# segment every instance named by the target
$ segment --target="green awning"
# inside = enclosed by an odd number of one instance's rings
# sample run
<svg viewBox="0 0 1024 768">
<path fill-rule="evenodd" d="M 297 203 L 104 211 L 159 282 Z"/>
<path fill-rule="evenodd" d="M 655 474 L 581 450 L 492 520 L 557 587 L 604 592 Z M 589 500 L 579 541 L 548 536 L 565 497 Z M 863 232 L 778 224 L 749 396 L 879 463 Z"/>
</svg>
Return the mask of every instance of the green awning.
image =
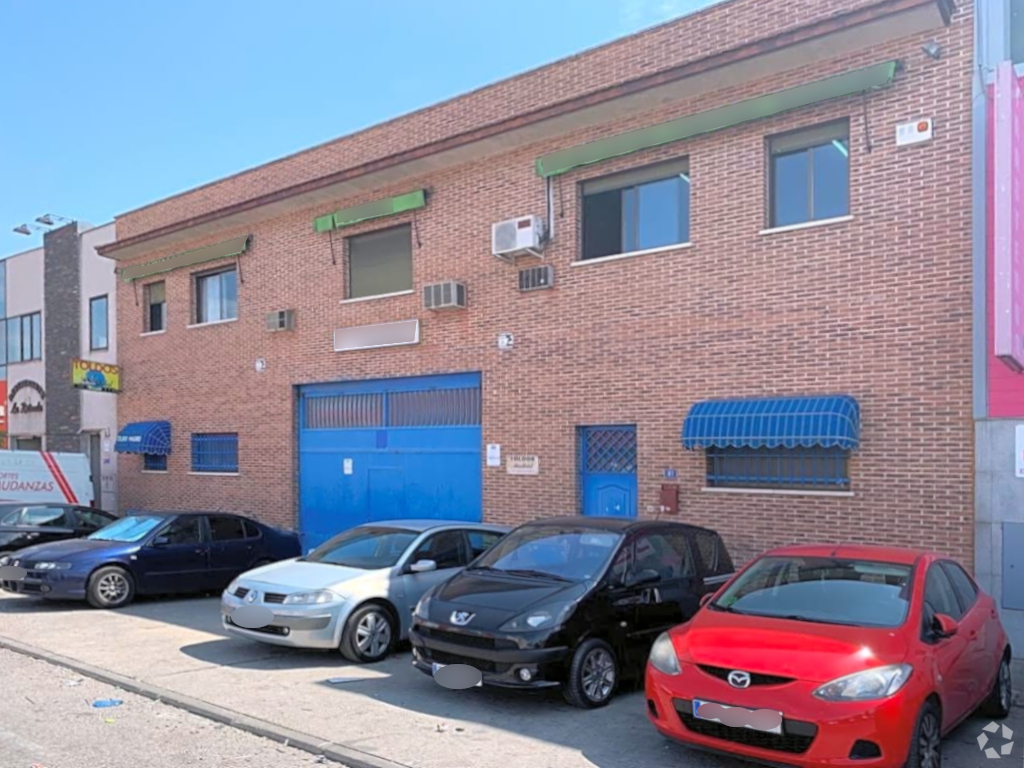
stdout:
<svg viewBox="0 0 1024 768">
<path fill-rule="evenodd" d="M 860 69 L 675 120 L 543 155 L 536 160 L 537 173 L 543 177 L 556 176 L 578 167 L 747 122 L 826 100 L 888 85 L 896 74 L 897 61 L 888 61 L 871 67 Z"/>
<path fill-rule="evenodd" d="M 317 217 L 314 222 L 314 230 L 319 233 L 356 224 L 363 221 L 395 214 L 424 207 L 426 203 L 426 190 L 421 189 L 412 192 L 339 210 L 333 213 Z"/>
<path fill-rule="evenodd" d="M 251 236 L 247 235 L 202 248 L 184 252 L 147 263 L 126 267 L 120 270 L 122 279 L 129 282 L 155 274 L 167 272 L 201 263 L 225 258 L 238 256 L 245 252 L 249 244 Z"/>
</svg>

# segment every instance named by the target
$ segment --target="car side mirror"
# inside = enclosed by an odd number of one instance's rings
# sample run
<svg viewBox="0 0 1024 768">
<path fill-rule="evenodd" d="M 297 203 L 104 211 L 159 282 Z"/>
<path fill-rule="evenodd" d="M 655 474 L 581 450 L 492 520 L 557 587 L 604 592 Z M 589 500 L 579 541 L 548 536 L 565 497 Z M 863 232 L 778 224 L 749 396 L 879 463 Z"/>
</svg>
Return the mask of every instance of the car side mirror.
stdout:
<svg viewBox="0 0 1024 768">
<path fill-rule="evenodd" d="M 152 546 L 156 547 L 160 547 L 169 546 L 171 542 L 170 538 L 166 536 L 156 536 L 152 542 Z"/>
<path fill-rule="evenodd" d="M 410 572 L 415 573 L 423 573 L 437 570 L 437 563 L 432 560 L 420 560 L 413 564 L 409 568 Z"/>
<path fill-rule="evenodd" d="M 699 604 L 702 607 L 711 601 L 715 593 L 707 593 L 700 597 Z"/>
<path fill-rule="evenodd" d="M 936 614 L 933 621 L 934 629 L 937 636 L 944 639 L 955 636 L 958 632 L 959 628 L 959 624 L 956 620 L 949 616 L 944 614 Z"/>
<path fill-rule="evenodd" d="M 634 587 L 655 582 L 660 580 L 660 574 L 656 571 L 652 569 L 645 569 L 633 574 L 627 575 L 626 582 L 626 587 Z"/>
</svg>

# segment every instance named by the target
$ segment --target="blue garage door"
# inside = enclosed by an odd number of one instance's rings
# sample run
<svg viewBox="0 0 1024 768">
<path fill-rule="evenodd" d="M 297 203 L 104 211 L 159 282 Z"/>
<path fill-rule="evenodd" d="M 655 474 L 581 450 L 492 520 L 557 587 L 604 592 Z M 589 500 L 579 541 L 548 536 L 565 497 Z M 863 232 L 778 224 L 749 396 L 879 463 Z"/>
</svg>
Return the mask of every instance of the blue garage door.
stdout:
<svg viewBox="0 0 1024 768">
<path fill-rule="evenodd" d="M 482 514 L 481 397 L 479 373 L 314 385 L 301 388 L 299 402 L 299 458 L 300 524 L 304 548 L 314 547 L 336 533 L 359 524 L 388 519 L 452 519 L 480 522 Z"/>
</svg>

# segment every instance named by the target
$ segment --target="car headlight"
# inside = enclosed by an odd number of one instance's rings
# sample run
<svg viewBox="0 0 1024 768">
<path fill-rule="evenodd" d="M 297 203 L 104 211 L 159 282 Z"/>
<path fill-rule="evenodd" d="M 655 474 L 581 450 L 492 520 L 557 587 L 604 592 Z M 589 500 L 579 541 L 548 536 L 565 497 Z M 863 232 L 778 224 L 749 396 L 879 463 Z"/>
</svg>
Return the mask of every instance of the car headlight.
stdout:
<svg viewBox="0 0 1024 768">
<path fill-rule="evenodd" d="M 12 559 L 9 555 L 0 556 L 0 566 L 5 566 L 11 564 Z"/>
<path fill-rule="evenodd" d="M 231 594 L 233 595 L 239 586 L 239 581 L 237 578 L 231 582 L 225 590 L 224 589 L 225 594 Z"/>
<path fill-rule="evenodd" d="M 66 570 L 72 567 L 72 563 L 60 562 L 37 562 L 34 566 L 34 570 Z"/>
<path fill-rule="evenodd" d="M 664 674 L 676 676 L 682 672 L 678 657 L 668 632 L 661 634 L 653 644 L 649 657 L 649 663 L 656 669 Z"/>
<path fill-rule="evenodd" d="M 813 696 L 828 701 L 860 701 L 884 698 L 895 694 L 908 681 L 913 668 L 907 664 L 896 664 L 874 668 L 844 676 L 823 685 L 814 691 Z"/>
<path fill-rule="evenodd" d="M 329 590 L 321 590 L 319 591 L 304 593 L 298 593 L 286 596 L 283 603 L 287 605 L 313 605 L 333 603 L 341 599 L 336 593 Z"/>
<path fill-rule="evenodd" d="M 502 625 L 499 631 L 506 632 L 527 632 L 541 629 L 557 627 L 563 623 L 575 607 L 575 602 L 544 606 L 531 610 L 519 615 Z"/>
<path fill-rule="evenodd" d="M 429 620 L 429 606 L 432 599 L 429 592 L 427 592 L 421 597 L 416 606 L 414 612 L 414 617 L 423 620 Z"/>
</svg>

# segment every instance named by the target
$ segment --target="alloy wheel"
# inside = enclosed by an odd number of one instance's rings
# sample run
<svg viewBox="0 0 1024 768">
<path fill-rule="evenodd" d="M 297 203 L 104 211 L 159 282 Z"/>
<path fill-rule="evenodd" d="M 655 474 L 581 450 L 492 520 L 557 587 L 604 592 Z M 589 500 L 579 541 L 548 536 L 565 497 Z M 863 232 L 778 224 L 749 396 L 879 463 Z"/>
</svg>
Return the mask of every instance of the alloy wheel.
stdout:
<svg viewBox="0 0 1024 768">
<path fill-rule="evenodd" d="M 127 595 L 129 587 L 127 579 L 122 575 L 118 573 L 108 573 L 101 578 L 97 586 L 97 590 L 100 596 L 105 602 L 113 604 L 122 600 Z"/>
<path fill-rule="evenodd" d="M 387 618 L 376 612 L 370 612 L 361 619 L 356 629 L 356 644 L 359 651 L 373 658 L 381 656 L 389 647 L 391 640 L 391 630 L 390 623 Z"/>
<path fill-rule="evenodd" d="M 584 660 L 582 674 L 582 682 L 584 691 L 588 699 L 593 702 L 602 702 L 610 695 L 615 684 L 615 661 L 604 648 L 596 648 L 588 654 Z"/>
<path fill-rule="evenodd" d="M 918 763 L 921 768 L 941 768 L 941 740 L 940 729 L 937 715 L 932 711 L 927 711 L 921 721 L 918 738 Z"/>
</svg>

